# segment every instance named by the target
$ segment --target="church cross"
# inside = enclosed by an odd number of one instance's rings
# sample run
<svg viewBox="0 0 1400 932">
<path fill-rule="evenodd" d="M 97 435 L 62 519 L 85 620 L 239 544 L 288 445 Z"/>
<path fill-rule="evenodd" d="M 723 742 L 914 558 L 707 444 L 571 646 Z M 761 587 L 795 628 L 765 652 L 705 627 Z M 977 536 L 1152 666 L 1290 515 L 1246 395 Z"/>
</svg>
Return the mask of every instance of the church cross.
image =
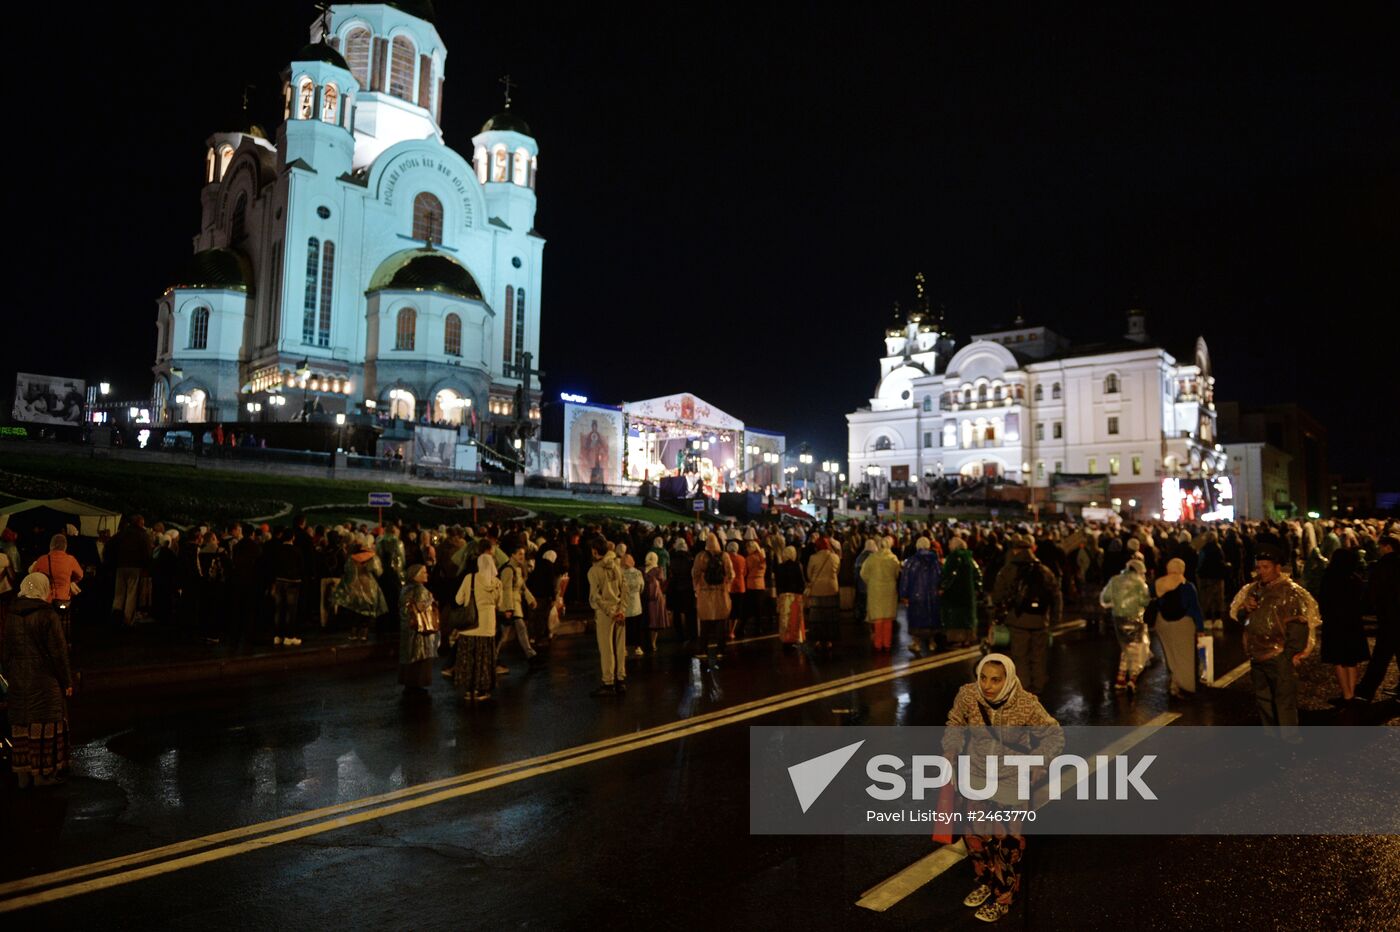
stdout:
<svg viewBox="0 0 1400 932">
<path fill-rule="evenodd" d="M 507 74 L 499 79 L 499 83 L 505 86 L 505 95 L 504 106 L 506 110 L 509 110 L 511 105 L 511 98 L 512 90 L 520 86 L 519 84 L 513 81 L 511 75 Z"/>
<path fill-rule="evenodd" d="M 318 0 L 314 7 L 320 14 L 322 32 L 321 41 L 327 43 L 327 37 L 330 31 L 331 19 L 331 4 L 326 0 Z"/>
</svg>

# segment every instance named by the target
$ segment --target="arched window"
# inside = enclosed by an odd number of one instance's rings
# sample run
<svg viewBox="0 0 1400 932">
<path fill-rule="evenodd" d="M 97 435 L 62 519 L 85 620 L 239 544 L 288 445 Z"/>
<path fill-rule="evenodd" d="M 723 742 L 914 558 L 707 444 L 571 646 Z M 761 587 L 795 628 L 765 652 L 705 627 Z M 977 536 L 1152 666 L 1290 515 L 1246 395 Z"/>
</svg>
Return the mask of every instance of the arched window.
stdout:
<svg viewBox="0 0 1400 932">
<path fill-rule="evenodd" d="M 893 446 L 891 438 L 886 435 L 882 435 L 875 440 L 874 450 L 879 452 L 892 450 Z"/>
<path fill-rule="evenodd" d="M 267 345 L 273 343 L 278 330 L 281 294 L 281 286 L 283 274 L 282 263 L 282 241 L 274 242 L 272 264 L 273 280 L 270 305 L 264 320 L 262 344 Z"/>
<path fill-rule="evenodd" d="M 513 158 L 513 183 L 519 186 L 527 186 L 529 178 L 529 152 L 522 147 L 515 151 Z"/>
<path fill-rule="evenodd" d="M 416 310 L 411 307 L 405 307 L 399 311 L 396 323 L 396 337 L 395 350 L 410 351 L 415 350 L 416 334 Z"/>
<path fill-rule="evenodd" d="M 405 36 L 396 36 L 392 42 L 389 82 L 389 91 L 392 95 L 411 102 L 413 98 L 413 91 L 416 51 L 413 42 Z"/>
<path fill-rule="evenodd" d="M 321 269 L 320 308 L 317 337 L 317 346 L 329 347 L 332 315 L 335 253 L 335 247 L 333 241 L 326 241 L 323 248 L 323 256 Z"/>
<path fill-rule="evenodd" d="M 225 145 L 220 150 L 218 176 L 216 180 L 222 180 L 230 164 L 234 151 L 231 146 Z"/>
<path fill-rule="evenodd" d="M 1061 397 L 1061 387 L 1060 383 L 1056 382 L 1052 384 L 1052 400 L 1059 400 Z"/>
<path fill-rule="evenodd" d="M 329 83 L 323 88 L 321 121 L 336 125 L 338 116 L 339 90 L 334 83 Z"/>
<path fill-rule="evenodd" d="M 453 312 L 446 316 L 444 335 L 444 354 L 452 356 L 461 356 L 461 321 L 459 316 Z"/>
<path fill-rule="evenodd" d="M 977 388 L 977 399 L 980 403 L 986 401 L 988 396 L 988 387 L 985 383 L 979 385 Z"/>
<path fill-rule="evenodd" d="M 240 243 L 246 236 L 246 215 L 247 201 L 246 194 L 240 193 L 236 201 L 232 214 L 230 228 L 230 243 Z"/>
<path fill-rule="evenodd" d="M 509 365 L 512 360 L 511 355 L 513 347 L 512 334 L 514 295 L 514 287 L 509 284 L 506 288 L 503 315 L 503 327 L 502 358 L 504 365 Z"/>
<path fill-rule="evenodd" d="M 1104 381 L 1104 394 L 1114 394 L 1119 392 L 1119 379 L 1117 374 L 1109 374 Z"/>
<path fill-rule="evenodd" d="M 208 308 L 200 307 L 195 309 L 191 317 L 189 340 L 189 349 L 196 350 L 202 350 L 207 348 L 209 321 L 210 313 Z"/>
<path fill-rule="evenodd" d="M 443 222 L 443 209 L 440 201 L 432 193 L 422 192 L 414 198 L 413 209 L 412 238 L 416 240 L 429 241 L 440 244 L 442 240 Z"/>
<path fill-rule="evenodd" d="M 362 27 L 356 27 L 346 34 L 344 46 L 345 58 L 352 75 L 363 89 L 368 87 L 369 83 L 368 75 L 372 37 L 370 31 Z"/>
<path fill-rule="evenodd" d="M 529 186 L 533 191 L 536 186 L 536 176 L 538 169 L 538 157 L 536 156 L 530 158 L 530 165 Z"/>
<path fill-rule="evenodd" d="M 298 102 L 297 115 L 298 119 L 312 119 L 314 111 L 314 85 L 310 77 L 303 77 L 298 86 Z"/>
<path fill-rule="evenodd" d="M 922 412 L 931 412 L 932 408 L 932 399 L 930 395 L 924 395 L 922 401 Z"/>
<path fill-rule="evenodd" d="M 517 365 L 521 364 L 524 348 L 526 292 L 522 287 L 516 290 L 516 312 L 514 342 L 514 360 Z"/>
<path fill-rule="evenodd" d="M 211 183 L 216 180 L 215 173 L 217 164 L 215 151 L 212 147 L 207 150 L 206 163 L 206 183 Z"/>
<path fill-rule="evenodd" d="M 491 182 L 508 182 L 509 161 L 507 151 L 504 146 L 496 146 L 492 151 L 492 161 Z"/>
<path fill-rule="evenodd" d="M 488 159 L 486 150 L 484 146 L 477 146 L 474 151 L 473 163 L 480 183 L 485 184 L 488 178 Z"/>
<path fill-rule="evenodd" d="M 306 266 L 306 285 L 304 295 L 302 343 L 311 345 L 315 338 L 317 298 L 319 293 L 318 286 L 318 275 L 320 256 L 320 241 L 315 237 L 311 237 L 308 242 Z"/>
<path fill-rule="evenodd" d="M 1039 402 L 1044 400 L 1044 392 L 1043 385 L 1037 384 L 1034 389 L 1034 401 Z"/>
</svg>

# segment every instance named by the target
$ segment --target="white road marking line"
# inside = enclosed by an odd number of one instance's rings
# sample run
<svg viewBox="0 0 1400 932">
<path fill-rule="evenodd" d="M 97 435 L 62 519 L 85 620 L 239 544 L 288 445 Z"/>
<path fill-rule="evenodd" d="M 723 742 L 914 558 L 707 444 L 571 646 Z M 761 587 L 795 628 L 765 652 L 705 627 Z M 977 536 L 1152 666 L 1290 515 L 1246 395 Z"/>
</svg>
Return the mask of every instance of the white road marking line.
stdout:
<svg viewBox="0 0 1400 932">
<path fill-rule="evenodd" d="M 525 760 L 223 832 L 121 857 L 0 885 L 0 895 L 45 886 L 189 852 L 334 815 L 338 818 L 115 874 L 30 895 L 0 900 L 0 913 L 112 887 L 430 805 L 548 773 L 744 721 L 834 695 L 980 656 L 980 649 L 973 647 L 910 662 L 905 662 L 767 697 L 677 722 Z M 1056 632 L 1084 625 L 1082 620 L 1056 626 Z"/>
<path fill-rule="evenodd" d="M 865 892 L 855 905 L 877 912 L 884 912 L 965 858 L 968 854 L 964 843 L 960 840 L 952 844 L 943 845 L 898 873 Z"/>
<path fill-rule="evenodd" d="M 960 840 L 953 844 L 940 847 L 864 893 L 855 905 L 877 912 L 886 911 L 965 858 L 967 854 L 964 843 Z M 1157 730 L 1180 718 L 1181 713 L 1167 712 L 1156 716 L 1127 735 L 1112 743 L 1097 753 L 1110 757 L 1124 752 L 1144 740 Z M 1047 801 L 1048 790 L 1041 786 L 1035 794 L 1036 802 L 1033 808 L 1040 809 Z M 1092 761 L 1089 770 L 1091 776 L 1096 766 L 1096 761 Z M 1066 791 L 1079 782 L 1065 785 Z"/>
<path fill-rule="evenodd" d="M 1250 662 L 1246 661 L 1232 670 L 1223 677 L 1213 681 L 1210 686 L 1214 688 L 1225 688 L 1232 684 L 1243 676 L 1250 669 Z"/>
</svg>

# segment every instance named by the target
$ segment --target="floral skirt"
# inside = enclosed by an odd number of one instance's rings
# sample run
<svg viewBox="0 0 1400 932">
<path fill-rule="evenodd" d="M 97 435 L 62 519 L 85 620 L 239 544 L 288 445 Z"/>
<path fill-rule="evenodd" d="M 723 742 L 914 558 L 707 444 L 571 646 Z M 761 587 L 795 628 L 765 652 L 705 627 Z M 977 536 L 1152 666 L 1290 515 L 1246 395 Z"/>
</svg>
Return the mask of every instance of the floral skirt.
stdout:
<svg viewBox="0 0 1400 932">
<path fill-rule="evenodd" d="M 11 768 L 16 776 L 26 774 L 46 779 L 66 778 L 69 767 L 69 742 L 66 721 L 12 725 L 11 738 L 13 748 Z"/>
<path fill-rule="evenodd" d="M 469 697 L 475 694 L 492 692 L 495 686 L 496 666 L 495 638 L 463 635 L 456 639 L 456 656 L 453 671 L 453 680 L 459 695 Z"/>
</svg>

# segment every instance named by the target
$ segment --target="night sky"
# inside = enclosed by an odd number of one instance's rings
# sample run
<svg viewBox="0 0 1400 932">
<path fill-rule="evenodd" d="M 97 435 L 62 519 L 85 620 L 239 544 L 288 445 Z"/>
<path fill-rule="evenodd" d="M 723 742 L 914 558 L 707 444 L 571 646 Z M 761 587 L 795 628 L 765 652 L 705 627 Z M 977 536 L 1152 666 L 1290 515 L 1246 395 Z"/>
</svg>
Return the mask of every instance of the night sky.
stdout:
<svg viewBox="0 0 1400 932">
<path fill-rule="evenodd" d="M 537 227 L 546 237 L 542 348 L 546 392 L 572 391 L 611 403 L 689 390 L 754 426 L 781 430 L 825 456 L 845 456 L 845 416 L 874 393 L 883 327 L 920 270 L 960 339 L 1021 314 L 1082 341 L 1116 338 L 1132 303 L 1147 309 L 1149 332 L 1176 347 L 1204 333 L 1214 358 L 1218 400 L 1303 403 L 1329 427 L 1332 469 L 1400 488 L 1395 408 L 1400 305 L 1400 33 L 1379 12 L 1290 19 L 1275 6 L 1264 21 L 1223 22 L 1216 11 L 1133 18 L 1116 10 L 1076 19 L 1035 11 L 995 17 L 939 3 L 918 14 L 855 6 L 833 20 L 813 6 L 773 10 L 668 5 L 627 17 L 599 5 L 439 4 L 438 27 L 449 49 L 443 126 L 449 144 L 469 155 L 471 137 L 500 104 L 500 74 L 516 78 L 515 111 L 529 122 L 541 147 Z M 237 126 L 242 85 L 253 82 L 253 118 L 273 132 L 280 117 L 280 71 L 307 37 L 310 2 L 136 9 L 124 4 L 65 12 L 78 23 L 30 22 L 36 42 L 16 43 L 35 96 L 11 83 L 10 219 L 23 233 L 0 349 L 0 379 L 19 369 L 114 381 L 124 397 L 146 395 L 155 338 L 155 300 L 185 260 L 197 227 L 205 137 Z"/>
</svg>

